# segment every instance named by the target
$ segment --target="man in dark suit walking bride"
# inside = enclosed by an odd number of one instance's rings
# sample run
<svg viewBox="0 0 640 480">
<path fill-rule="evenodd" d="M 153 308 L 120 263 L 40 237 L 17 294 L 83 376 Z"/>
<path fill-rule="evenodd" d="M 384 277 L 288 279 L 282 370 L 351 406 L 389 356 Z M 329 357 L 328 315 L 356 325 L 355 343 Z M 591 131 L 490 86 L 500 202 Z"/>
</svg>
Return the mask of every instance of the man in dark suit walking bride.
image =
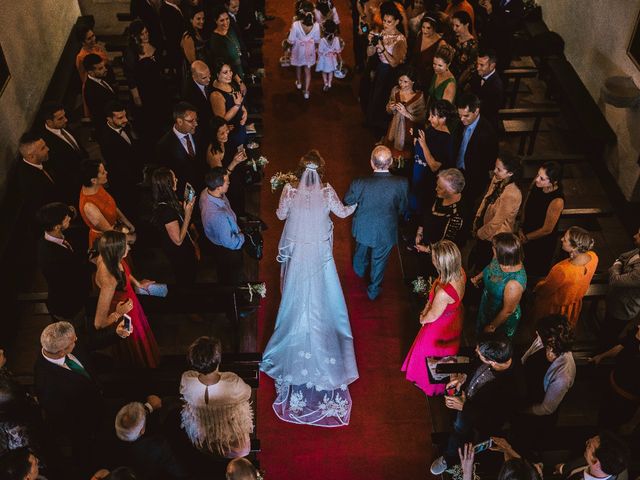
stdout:
<svg viewBox="0 0 640 480">
<path fill-rule="evenodd" d="M 352 224 L 352 233 L 356 241 L 356 246 L 353 261 L 353 267 L 356 274 L 361 277 L 365 277 L 367 268 L 370 268 L 370 282 L 366 293 L 370 300 L 375 300 L 380 293 L 385 268 L 393 246 L 397 243 L 398 231 L 398 218 L 407 208 L 408 182 L 406 178 L 392 175 L 389 170 L 393 160 L 391 149 L 381 145 L 373 149 L 371 156 L 372 175 L 355 179 L 351 184 L 344 200 L 345 205 L 357 205 Z"/>
</svg>

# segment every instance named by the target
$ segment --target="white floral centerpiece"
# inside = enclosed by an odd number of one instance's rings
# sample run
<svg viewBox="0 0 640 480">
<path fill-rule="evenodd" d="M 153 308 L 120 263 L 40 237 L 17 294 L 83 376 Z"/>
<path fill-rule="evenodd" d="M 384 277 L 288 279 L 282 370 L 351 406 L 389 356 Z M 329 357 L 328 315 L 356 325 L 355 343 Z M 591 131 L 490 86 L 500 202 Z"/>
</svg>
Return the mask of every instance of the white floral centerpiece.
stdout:
<svg viewBox="0 0 640 480">
<path fill-rule="evenodd" d="M 288 183 L 292 183 L 298 181 L 297 176 L 291 172 L 278 172 L 272 176 L 270 180 L 271 191 L 274 192 L 284 187 L 284 185 Z"/>
<path fill-rule="evenodd" d="M 252 302 L 254 294 L 258 295 L 262 298 L 265 298 L 267 291 L 265 282 L 259 282 L 255 283 L 249 283 L 244 287 L 239 288 L 246 289 L 249 293 L 249 301 Z"/>
</svg>

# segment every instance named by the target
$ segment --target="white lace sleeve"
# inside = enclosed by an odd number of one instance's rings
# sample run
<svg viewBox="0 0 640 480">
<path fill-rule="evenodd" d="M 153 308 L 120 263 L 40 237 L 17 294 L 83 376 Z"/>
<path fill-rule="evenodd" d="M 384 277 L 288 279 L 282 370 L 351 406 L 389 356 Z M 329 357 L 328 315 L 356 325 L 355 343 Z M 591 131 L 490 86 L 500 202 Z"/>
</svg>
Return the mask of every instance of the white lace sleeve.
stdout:
<svg viewBox="0 0 640 480">
<path fill-rule="evenodd" d="M 296 189 L 291 186 L 290 184 L 286 184 L 283 189 L 280 199 L 278 208 L 276 212 L 277 217 L 281 220 L 285 220 L 288 216 L 290 207 L 294 196 L 295 196 Z"/>
<path fill-rule="evenodd" d="M 356 210 L 357 205 L 345 206 L 342 202 L 338 197 L 336 192 L 330 184 L 327 184 L 324 190 L 325 194 L 325 198 L 327 202 L 329 208 L 332 213 L 341 218 L 345 218 L 352 214 Z"/>
</svg>

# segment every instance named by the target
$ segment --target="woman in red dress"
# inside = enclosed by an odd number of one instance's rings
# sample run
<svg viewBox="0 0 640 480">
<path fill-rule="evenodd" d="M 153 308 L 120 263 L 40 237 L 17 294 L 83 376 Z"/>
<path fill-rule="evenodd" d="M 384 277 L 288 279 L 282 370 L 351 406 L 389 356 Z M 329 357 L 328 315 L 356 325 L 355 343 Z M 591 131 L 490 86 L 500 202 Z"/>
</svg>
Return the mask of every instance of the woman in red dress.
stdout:
<svg viewBox="0 0 640 480">
<path fill-rule="evenodd" d="M 401 370 L 406 373 L 406 378 L 415 384 L 429 396 L 442 395 L 445 390 L 445 384 L 434 384 L 430 382 L 426 358 L 431 357 L 443 357 L 458 354 L 463 320 L 463 312 L 462 299 L 464 295 L 466 278 L 465 273 L 461 265 L 461 255 L 457 246 L 449 240 L 442 240 L 431 246 L 433 263 L 439 274 L 438 278 L 434 281 L 429 294 L 429 301 L 421 313 L 420 318 L 421 328 L 405 360 Z"/>
<path fill-rule="evenodd" d="M 144 312 L 133 287 L 146 288 L 154 282 L 150 280 L 137 281 L 131 273 L 128 265 L 124 260 L 129 251 L 129 247 L 124 233 L 116 231 L 106 231 L 97 242 L 99 255 L 97 262 L 96 283 L 100 290 L 94 323 L 96 330 L 107 327 L 116 321 L 124 312 L 131 316 L 132 332 L 125 342 L 119 342 L 116 354 L 118 362 L 124 365 L 145 368 L 157 368 L 160 359 L 159 349 Z"/>
</svg>

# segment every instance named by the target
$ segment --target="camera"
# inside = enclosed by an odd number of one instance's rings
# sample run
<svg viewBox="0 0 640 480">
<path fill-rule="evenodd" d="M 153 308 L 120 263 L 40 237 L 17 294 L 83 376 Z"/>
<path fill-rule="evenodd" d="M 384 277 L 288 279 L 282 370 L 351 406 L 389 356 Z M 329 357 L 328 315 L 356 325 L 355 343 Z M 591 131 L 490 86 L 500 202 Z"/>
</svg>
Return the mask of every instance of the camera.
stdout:
<svg viewBox="0 0 640 480">
<path fill-rule="evenodd" d="M 360 21 L 359 25 L 361 33 L 366 35 L 369 31 L 369 28 L 367 23 L 363 21 Z"/>
<path fill-rule="evenodd" d="M 375 47 L 380 42 L 381 42 L 383 37 L 382 34 L 374 33 L 373 33 L 370 41 L 370 45 Z"/>
</svg>

